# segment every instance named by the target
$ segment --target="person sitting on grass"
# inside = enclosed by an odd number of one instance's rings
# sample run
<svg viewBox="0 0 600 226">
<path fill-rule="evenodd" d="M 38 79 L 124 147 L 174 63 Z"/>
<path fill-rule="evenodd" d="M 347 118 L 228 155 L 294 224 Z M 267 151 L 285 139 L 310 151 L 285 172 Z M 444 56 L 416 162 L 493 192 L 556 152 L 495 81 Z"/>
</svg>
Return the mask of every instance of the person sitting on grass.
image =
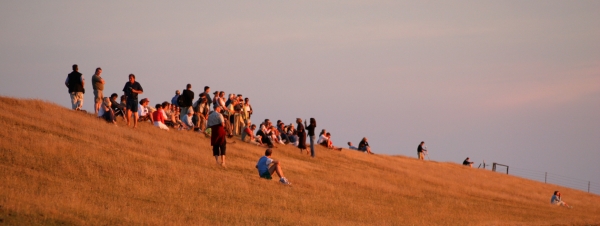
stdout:
<svg viewBox="0 0 600 226">
<path fill-rule="evenodd" d="M 289 143 L 296 147 L 299 145 L 299 138 L 296 131 L 297 130 L 289 129 L 287 133 L 287 136 Z M 292 126 L 291 128 L 293 128 Z"/>
<path fill-rule="evenodd" d="M 468 157 L 463 161 L 463 165 L 466 166 L 470 166 L 472 169 L 472 166 L 474 162 L 470 162 L 469 160 L 471 159 Z"/>
<path fill-rule="evenodd" d="M 568 208 L 572 208 L 572 206 L 569 206 L 566 202 L 562 201 L 561 197 L 561 193 L 559 191 L 555 191 L 554 194 L 551 199 L 551 204 L 560 206 L 564 206 Z"/>
<path fill-rule="evenodd" d="M 272 149 L 268 148 L 265 152 L 265 156 L 261 157 L 258 161 L 256 165 L 260 177 L 263 178 L 270 180 L 272 179 L 272 174 L 276 172 L 280 179 L 279 181 L 283 184 L 290 185 L 292 184 L 285 178 L 279 162 L 270 158 L 272 154 Z"/>
<path fill-rule="evenodd" d="M 155 106 L 157 110 L 156 111 L 151 114 L 153 114 L 154 124 L 157 127 L 161 129 L 169 131 L 168 130 L 170 129 L 164 124 L 165 114 L 163 108 L 161 104 L 156 104 L 156 106 Z"/>
<path fill-rule="evenodd" d="M 150 120 L 151 123 L 154 123 L 152 116 L 149 112 L 147 107 L 149 103 L 149 101 L 146 97 L 139 102 L 140 104 L 138 107 L 138 114 L 139 118 L 138 121 L 140 122 Z"/>
<path fill-rule="evenodd" d="M 193 130 L 195 126 L 193 122 L 193 119 L 194 111 L 190 108 L 187 113 L 184 117 L 182 117 L 184 121 L 183 122 L 183 128 L 186 130 Z"/>
<path fill-rule="evenodd" d="M 256 126 L 257 125 L 253 124 L 249 126 L 245 126 L 242 131 L 241 138 L 241 140 L 245 142 L 246 137 L 250 137 L 249 138 L 248 142 L 252 144 L 259 145 L 259 146 L 262 145 L 261 143 L 257 142 L 257 140 L 253 132 L 256 128 Z"/>
<path fill-rule="evenodd" d="M 99 114 L 102 113 L 101 117 L 107 121 L 107 122 L 112 123 L 116 125 L 115 115 L 114 112 L 111 107 L 112 104 L 111 103 L 110 98 L 106 97 L 104 97 L 104 98 L 98 112 Z"/>
<path fill-rule="evenodd" d="M 368 143 L 368 141 L 366 137 L 364 137 L 359 144 L 358 148 L 360 151 L 367 152 L 369 154 L 374 154 L 371 151 L 370 147 Z"/>
<path fill-rule="evenodd" d="M 343 149 L 338 147 L 337 147 L 333 145 L 331 138 L 331 134 L 328 132 L 324 134 L 319 138 L 318 143 L 326 147 L 326 148 L 340 151 Z"/>
<path fill-rule="evenodd" d="M 125 118 L 124 113 L 126 109 L 125 108 L 124 106 L 120 106 L 118 102 L 116 101 L 118 97 L 118 94 L 114 93 L 110 96 L 111 106 L 111 107 L 115 113 L 115 117 L 120 116 L 122 116 L 124 120 Z"/>
<path fill-rule="evenodd" d="M 352 142 L 348 142 L 347 144 L 348 144 L 350 150 L 360 150 L 355 146 L 353 146 Z"/>
</svg>

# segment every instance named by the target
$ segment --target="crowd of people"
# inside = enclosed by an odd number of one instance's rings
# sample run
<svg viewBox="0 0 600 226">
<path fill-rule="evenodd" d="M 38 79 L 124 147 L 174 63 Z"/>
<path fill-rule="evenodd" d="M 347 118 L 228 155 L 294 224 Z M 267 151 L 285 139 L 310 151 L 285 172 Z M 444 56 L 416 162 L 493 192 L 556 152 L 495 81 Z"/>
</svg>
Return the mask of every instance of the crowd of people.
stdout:
<svg viewBox="0 0 600 226">
<path fill-rule="evenodd" d="M 317 125 L 315 118 L 310 118 L 309 123 L 297 117 L 296 126 L 278 120 L 275 125 L 267 118 L 257 126 L 250 121 L 253 111 L 249 98 L 242 95 L 230 93 L 226 98 L 224 91 L 215 91 L 212 99 L 210 93 L 210 87 L 206 85 L 195 102 L 195 95 L 191 84 L 187 84 L 184 92 L 176 91 L 170 102 L 166 101 L 156 104 L 152 107 L 148 98 L 138 100 L 138 96 L 144 92 L 141 84 L 137 82 L 134 74 L 129 74 L 128 79 L 123 88 L 123 96 L 113 92 L 108 98 L 103 95 L 105 82 L 101 76 L 102 70 L 99 66 L 92 77 L 92 84 L 94 96 L 94 111 L 97 116 L 115 125 L 117 117 L 122 117 L 130 127 L 133 120 L 133 128 L 137 128 L 138 122 L 148 121 L 159 129 L 168 130 L 173 129 L 180 130 L 195 131 L 211 138 L 211 144 L 216 163 L 225 166 L 225 162 L 227 138 L 238 136 L 243 141 L 267 148 L 264 156 L 259 159 L 256 167 L 261 178 L 271 179 L 274 172 L 278 175 L 282 184 L 292 184 L 284 177 L 280 162 L 270 158 L 273 152 L 272 148 L 277 148 L 278 145 L 292 145 L 299 148 L 300 152 L 315 157 L 315 129 Z M 78 65 L 74 64 L 65 81 L 70 97 L 73 110 L 82 111 L 85 89 L 85 83 L 84 76 L 78 70 Z M 329 149 L 341 151 L 341 147 L 334 146 L 330 132 L 322 128 L 316 143 Z M 353 146 L 352 142 L 348 142 L 349 149 L 373 154 L 365 136 L 359 143 L 358 147 Z M 422 161 L 427 153 L 427 148 L 424 141 L 419 144 L 417 151 L 417 157 Z M 556 191 L 552 197 L 551 203 L 572 208 L 561 200 L 560 192 Z M 473 167 L 468 157 L 462 164 Z M 310 142 L 310 153 L 305 142 L 308 137 Z"/>
<path fill-rule="evenodd" d="M 295 126 L 292 122 L 287 124 L 280 120 L 273 124 L 270 119 L 266 119 L 257 126 L 250 121 L 253 111 L 249 98 L 242 95 L 230 93 L 227 97 L 225 91 L 214 91 L 211 99 L 210 87 L 206 85 L 196 100 L 191 84 L 187 84 L 183 91 L 177 90 L 170 101 L 159 102 L 152 106 L 148 98 L 139 99 L 139 95 L 143 94 L 144 90 L 134 74 L 129 74 L 128 79 L 122 90 L 123 94 L 112 93 L 109 98 L 104 96 L 104 89 L 105 81 L 102 77 L 102 70 L 99 66 L 92 77 L 92 87 L 94 91 L 94 113 L 99 117 L 116 126 L 118 117 L 123 118 L 127 125 L 137 128 L 139 122 L 149 122 L 161 130 L 178 130 L 195 131 L 211 138 L 211 144 L 216 163 L 225 166 L 225 161 L 227 138 L 238 136 L 243 141 L 267 148 L 275 148 L 279 145 L 292 145 L 298 148 L 300 152 L 315 157 L 315 135 L 316 121 L 313 117 L 308 121 L 297 118 Z M 84 76 L 79 71 L 78 65 L 72 65 L 73 72 L 69 73 L 65 82 L 71 99 L 72 109 L 82 111 L 85 88 Z M 330 149 L 340 151 L 343 149 L 333 145 L 330 133 L 323 128 L 316 143 Z M 358 148 L 350 148 L 372 154 L 367 139 L 363 138 Z M 307 144 L 307 137 L 310 144 L 310 153 Z M 276 170 L 271 173 L 280 171 Z"/>
</svg>

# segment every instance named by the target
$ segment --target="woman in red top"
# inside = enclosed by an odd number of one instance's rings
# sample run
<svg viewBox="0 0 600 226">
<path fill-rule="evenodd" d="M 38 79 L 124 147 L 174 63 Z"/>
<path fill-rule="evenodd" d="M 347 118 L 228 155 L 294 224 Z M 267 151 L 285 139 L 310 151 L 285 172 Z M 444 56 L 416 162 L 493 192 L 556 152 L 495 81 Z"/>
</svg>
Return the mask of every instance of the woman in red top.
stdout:
<svg viewBox="0 0 600 226">
<path fill-rule="evenodd" d="M 168 131 L 169 129 L 165 124 L 165 120 L 162 105 L 160 104 L 156 104 L 155 106 L 157 110 L 152 113 L 153 115 L 152 114 L 154 121 L 154 125 L 160 128 Z"/>
</svg>

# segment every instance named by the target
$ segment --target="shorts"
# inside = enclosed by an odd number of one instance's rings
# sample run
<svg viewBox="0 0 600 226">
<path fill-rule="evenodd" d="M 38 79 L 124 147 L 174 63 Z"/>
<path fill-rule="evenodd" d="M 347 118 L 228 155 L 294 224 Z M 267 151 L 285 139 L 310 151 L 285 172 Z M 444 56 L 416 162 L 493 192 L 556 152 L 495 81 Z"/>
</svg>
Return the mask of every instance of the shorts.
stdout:
<svg viewBox="0 0 600 226">
<path fill-rule="evenodd" d="M 95 103 L 100 103 L 102 102 L 104 97 L 103 94 L 103 90 L 95 90 L 94 88 L 94 91 Z"/>
<path fill-rule="evenodd" d="M 133 100 L 127 99 L 127 103 L 126 108 L 128 110 L 130 110 L 137 114 L 138 110 L 138 102 L 137 100 Z"/>
<path fill-rule="evenodd" d="M 260 177 L 268 180 L 271 180 L 272 178 L 271 173 L 270 175 L 269 171 L 267 171 L 265 172 L 261 174 L 260 173 Z"/>
<path fill-rule="evenodd" d="M 226 143 L 221 144 L 223 145 L 214 145 L 213 148 L 213 156 L 225 156 L 226 154 Z"/>
<path fill-rule="evenodd" d="M 367 146 L 364 146 L 358 149 L 359 150 L 364 152 L 367 151 Z"/>
</svg>

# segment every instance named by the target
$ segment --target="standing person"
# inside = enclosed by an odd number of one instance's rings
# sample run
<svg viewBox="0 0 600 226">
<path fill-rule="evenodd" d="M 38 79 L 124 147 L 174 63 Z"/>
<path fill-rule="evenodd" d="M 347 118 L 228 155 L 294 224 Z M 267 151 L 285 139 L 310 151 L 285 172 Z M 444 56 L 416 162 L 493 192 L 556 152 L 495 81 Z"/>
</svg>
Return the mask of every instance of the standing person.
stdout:
<svg viewBox="0 0 600 226">
<path fill-rule="evenodd" d="M 245 101 L 244 105 L 244 109 L 246 113 L 246 118 L 247 120 L 251 119 L 251 116 L 253 112 L 252 108 L 249 102 L 249 98 L 245 98 L 244 101 Z"/>
<path fill-rule="evenodd" d="M 176 90 L 175 95 L 171 100 L 171 104 L 174 105 L 178 106 L 178 100 L 181 94 L 179 90 Z"/>
<path fill-rule="evenodd" d="M 186 89 L 182 93 L 180 97 L 182 101 L 179 104 L 181 108 L 181 116 L 180 120 L 184 121 L 184 117 L 187 115 L 188 111 L 192 110 L 193 101 L 194 97 L 194 92 L 191 90 L 192 86 L 191 84 L 187 84 Z"/>
<path fill-rule="evenodd" d="M 316 121 L 314 118 L 310 118 L 310 123 L 307 127 L 306 125 L 306 121 L 305 120 L 305 125 L 307 132 L 308 130 L 308 135 L 310 139 L 311 157 L 315 158 L 315 151 L 314 147 L 315 139 L 315 135 Z"/>
<path fill-rule="evenodd" d="M 209 86 L 205 86 L 204 88 L 204 92 L 206 99 L 207 106 L 208 106 L 209 108 L 212 103 L 213 102 L 210 96 L 210 88 Z"/>
<path fill-rule="evenodd" d="M 306 146 L 306 132 L 303 124 L 302 123 L 302 119 L 298 118 L 296 120 L 297 125 L 297 129 L 296 129 L 298 137 L 299 137 L 298 141 L 298 146 L 297 146 L 302 154 L 303 150 L 306 150 L 307 155 L 310 154 L 307 149 Z M 314 154 L 313 157 L 314 159 Z"/>
<path fill-rule="evenodd" d="M 209 116 L 207 124 L 211 129 L 211 145 L 213 148 L 213 156 L 215 157 L 216 163 L 225 166 L 226 144 L 226 133 L 223 125 L 225 121 L 221 113 L 222 107 L 216 107 L 215 110 Z M 218 157 L 221 156 L 221 163 L 219 163 Z"/>
<path fill-rule="evenodd" d="M 73 71 L 69 73 L 66 79 L 65 84 L 67 86 L 70 96 L 73 110 L 82 110 L 83 103 L 85 90 L 84 89 L 84 76 L 78 72 L 78 65 L 74 64 L 72 67 Z"/>
<path fill-rule="evenodd" d="M 198 101 L 195 103 L 194 110 L 196 114 L 197 120 L 198 121 L 194 124 L 198 129 L 200 132 L 204 132 L 206 125 L 206 121 L 208 116 L 209 106 L 209 105 L 206 98 L 206 93 L 200 93 Z"/>
<path fill-rule="evenodd" d="M 560 206 L 564 206 L 568 208 L 572 208 L 572 206 L 569 206 L 566 202 L 562 201 L 561 194 L 559 191 L 555 191 L 554 194 L 551 199 L 551 204 Z"/>
<path fill-rule="evenodd" d="M 275 173 L 280 177 L 280 182 L 283 184 L 287 185 L 291 185 L 291 183 L 285 178 L 282 170 L 280 166 L 280 162 L 276 160 L 271 159 L 270 157 L 272 154 L 272 149 L 268 148 L 265 152 L 265 156 L 261 157 L 258 161 L 255 167 L 258 169 L 259 176 L 268 180 L 272 180 L 272 174 Z"/>
<path fill-rule="evenodd" d="M 423 140 L 418 147 L 418 151 L 417 149 L 418 155 L 418 159 L 423 160 L 424 160 L 424 151 L 427 151 L 427 149 Z"/>
<path fill-rule="evenodd" d="M 364 137 L 359 144 L 358 149 L 362 151 L 367 152 L 369 154 L 374 154 L 371 151 L 370 147 L 368 143 L 368 139 L 365 137 Z"/>
<path fill-rule="evenodd" d="M 95 73 L 92 77 L 92 84 L 94 92 L 95 104 L 95 114 L 98 114 L 100 107 L 104 98 L 103 93 L 104 86 L 105 82 L 103 78 L 101 76 L 102 70 L 99 66 L 97 69 L 96 67 Z"/>
<path fill-rule="evenodd" d="M 127 117 L 127 125 L 129 127 L 132 114 L 133 112 L 134 121 L 133 119 L 134 124 L 133 128 L 137 128 L 138 116 L 137 111 L 138 113 L 138 94 L 143 94 L 143 89 L 139 82 L 135 82 L 135 74 L 129 74 L 129 81 L 125 85 L 123 89 L 124 94 L 126 97 L 126 105 L 127 113 L 126 111 Z"/>
</svg>

